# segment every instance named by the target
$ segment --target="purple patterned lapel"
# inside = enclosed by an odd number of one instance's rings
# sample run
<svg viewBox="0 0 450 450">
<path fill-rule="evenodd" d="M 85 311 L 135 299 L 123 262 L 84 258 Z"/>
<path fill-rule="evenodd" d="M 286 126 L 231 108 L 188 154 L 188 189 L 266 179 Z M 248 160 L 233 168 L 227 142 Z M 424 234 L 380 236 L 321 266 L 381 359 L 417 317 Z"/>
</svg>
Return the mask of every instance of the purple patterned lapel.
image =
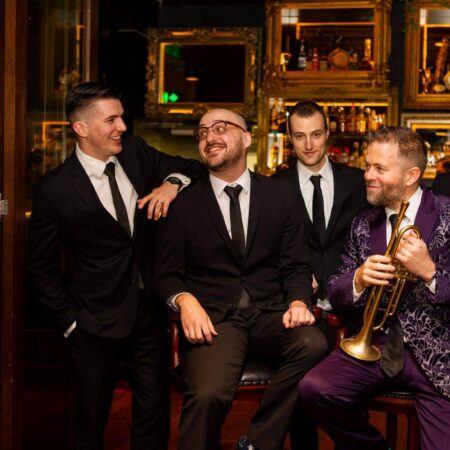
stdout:
<svg viewBox="0 0 450 450">
<path fill-rule="evenodd" d="M 434 204 L 434 197 L 431 191 L 427 189 L 424 189 L 422 197 L 420 206 L 415 220 L 415 224 L 419 229 L 421 234 L 421 238 L 426 242 L 428 242 L 431 236 L 431 233 L 434 228 L 438 218 L 438 211 Z"/>
<path fill-rule="evenodd" d="M 371 254 L 375 254 L 384 255 L 387 246 L 386 241 L 386 220 L 384 208 L 378 208 L 375 215 L 373 220 L 370 225 Z"/>
</svg>

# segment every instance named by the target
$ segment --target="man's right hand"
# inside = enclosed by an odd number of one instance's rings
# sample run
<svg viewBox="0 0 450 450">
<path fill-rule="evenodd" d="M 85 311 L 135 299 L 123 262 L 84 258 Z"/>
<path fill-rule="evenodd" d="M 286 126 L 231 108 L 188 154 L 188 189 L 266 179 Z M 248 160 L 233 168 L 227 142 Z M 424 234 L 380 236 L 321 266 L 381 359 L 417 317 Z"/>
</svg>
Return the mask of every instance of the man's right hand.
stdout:
<svg viewBox="0 0 450 450">
<path fill-rule="evenodd" d="M 355 288 L 358 293 L 362 291 L 366 288 L 373 285 L 379 285 L 383 286 L 388 284 L 393 277 L 393 272 L 395 271 L 395 267 L 391 263 L 391 258 L 383 255 L 371 255 L 366 260 L 356 271 L 354 279 L 355 284 Z"/>
<path fill-rule="evenodd" d="M 182 294 L 177 297 L 175 302 L 180 311 L 181 322 L 185 336 L 190 343 L 195 344 L 211 343 L 214 336 L 218 335 L 208 315 L 205 310 L 194 296 L 190 294 Z"/>
</svg>

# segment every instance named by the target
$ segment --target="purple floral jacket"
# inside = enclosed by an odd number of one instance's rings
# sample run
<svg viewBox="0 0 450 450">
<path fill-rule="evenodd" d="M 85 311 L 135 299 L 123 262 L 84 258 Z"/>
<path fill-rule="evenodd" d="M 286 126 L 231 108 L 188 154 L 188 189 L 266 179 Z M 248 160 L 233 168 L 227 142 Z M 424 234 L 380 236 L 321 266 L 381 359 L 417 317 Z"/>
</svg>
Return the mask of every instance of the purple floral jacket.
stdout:
<svg viewBox="0 0 450 450">
<path fill-rule="evenodd" d="M 421 280 L 406 288 L 398 309 L 398 315 L 407 342 L 422 369 L 439 392 L 450 399 L 450 198 L 433 194 L 430 190 L 424 189 L 415 224 L 421 232 L 422 239 L 427 243 L 429 251 L 436 265 L 436 287 L 435 294 L 431 293 L 427 286 Z M 353 304 L 352 285 L 355 270 L 372 254 L 384 254 L 386 249 L 386 219 L 384 208 L 376 208 L 364 212 L 354 219 L 342 257 L 342 263 L 329 282 L 329 299 L 335 310 L 343 310 L 363 306 L 367 299 L 368 290 Z"/>
</svg>

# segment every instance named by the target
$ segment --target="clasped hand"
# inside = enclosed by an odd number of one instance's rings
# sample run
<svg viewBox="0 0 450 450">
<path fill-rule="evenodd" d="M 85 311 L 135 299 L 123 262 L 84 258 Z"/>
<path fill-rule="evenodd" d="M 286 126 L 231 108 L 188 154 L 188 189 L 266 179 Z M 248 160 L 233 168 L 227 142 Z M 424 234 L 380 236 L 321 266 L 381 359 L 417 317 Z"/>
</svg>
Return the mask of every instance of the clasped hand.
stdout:
<svg viewBox="0 0 450 450">
<path fill-rule="evenodd" d="M 411 273 L 421 278 L 426 282 L 431 279 L 435 271 L 435 265 L 430 255 L 426 243 L 413 232 L 406 233 L 401 240 L 394 256 L 394 259 L 400 262 Z M 373 285 L 387 285 L 394 276 L 395 267 L 388 256 L 375 254 L 368 257 L 364 263 L 355 271 L 355 287 L 357 292 L 361 292 L 363 289 Z"/>
</svg>

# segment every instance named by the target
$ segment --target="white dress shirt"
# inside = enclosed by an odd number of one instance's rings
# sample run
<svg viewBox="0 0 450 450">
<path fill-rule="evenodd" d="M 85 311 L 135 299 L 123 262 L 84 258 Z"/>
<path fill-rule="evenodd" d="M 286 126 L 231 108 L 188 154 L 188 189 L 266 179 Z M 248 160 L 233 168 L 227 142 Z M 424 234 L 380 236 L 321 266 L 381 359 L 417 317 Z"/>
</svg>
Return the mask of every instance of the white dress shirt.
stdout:
<svg viewBox="0 0 450 450">
<path fill-rule="evenodd" d="M 250 196 L 251 179 L 249 171 L 247 169 L 238 179 L 231 183 L 226 182 L 218 178 L 211 174 L 209 176 L 211 184 L 217 200 L 225 222 L 226 227 L 230 237 L 232 237 L 231 230 L 230 207 L 230 199 L 224 190 L 228 185 L 234 187 L 238 185 L 242 186 L 242 191 L 240 192 L 239 199 L 245 239 L 247 239 L 248 221 L 249 216 Z"/>
<path fill-rule="evenodd" d="M 116 212 L 113 201 L 108 177 L 104 172 L 107 163 L 112 162 L 115 164 L 115 177 L 126 208 L 131 232 L 133 235 L 134 227 L 134 217 L 138 195 L 119 162 L 115 156 L 110 156 L 106 162 L 100 160 L 92 157 L 83 152 L 77 144 L 76 149 L 76 155 L 87 174 L 104 208 L 110 213 L 113 218 L 117 220 Z"/>
<path fill-rule="evenodd" d="M 310 179 L 314 175 L 321 175 L 320 185 L 321 187 L 324 205 L 324 215 L 326 228 L 328 226 L 334 201 L 334 180 L 332 167 L 327 156 L 325 156 L 326 162 L 319 172 L 313 172 L 306 166 L 297 159 L 297 165 L 300 189 L 302 194 L 309 217 L 313 222 L 313 200 L 314 186 Z M 317 305 L 325 311 L 331 311 L 332 309 L 331 305 L 328 299 L 317 299 Z"/>
<path fill-rule="evenodd" d="M 300 189 L 303 197 L 308 214 L 312 222 L 313 219 L 313 200 L 314 186 L 310 179 L 314 175 L 321 175 L 320 185 L 322 192 L 324 204 L 324 209 L 325 225 L 328 226 L 329 221 L 333 205 L 334 197 L 334 180 L 332 168 L 327 156 L 325 156 L 326 162 L 319 172 L 312 172 L 308 167 L 304 165 L 298 160 L 297 165 Z"/>
</svg>

